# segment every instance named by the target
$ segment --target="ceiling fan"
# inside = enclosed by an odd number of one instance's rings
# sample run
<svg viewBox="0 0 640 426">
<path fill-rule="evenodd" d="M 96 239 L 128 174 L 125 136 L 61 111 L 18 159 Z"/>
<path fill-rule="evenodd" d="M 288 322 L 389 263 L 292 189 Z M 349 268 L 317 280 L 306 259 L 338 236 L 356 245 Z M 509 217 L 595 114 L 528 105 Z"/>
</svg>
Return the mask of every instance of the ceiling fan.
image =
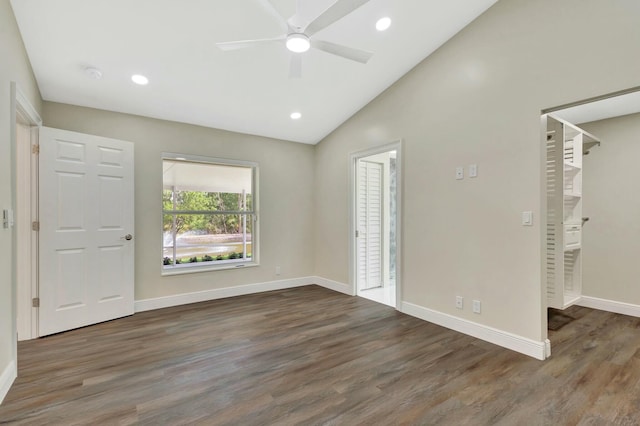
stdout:
<svg viewBox="0 0 640 426">
<path fill-rule="evenodd" d="M 300 0 L 298 0 L 296 14 L 287 20 L 276 10 L 270 0 L 257 0 L 282 26 L 286 33 L 278 37 L 252 40 L 246 40 L 216 43 L 217 47 L 224 51 L 239 49 L 262 44 L 277 43 L 283 43 L 292 53 L 289 78 L 301 78 L 302 66 L 302 60 L 301 53 L 313 48 L 350 60 L 366 64 L 374 53 L 334 43 L 313 38 L 316 33 L 329 26 L 368 2 L 370 0 L 338 0 L 309 23 L 305 23 L 300 15 Z"/>
</svg>

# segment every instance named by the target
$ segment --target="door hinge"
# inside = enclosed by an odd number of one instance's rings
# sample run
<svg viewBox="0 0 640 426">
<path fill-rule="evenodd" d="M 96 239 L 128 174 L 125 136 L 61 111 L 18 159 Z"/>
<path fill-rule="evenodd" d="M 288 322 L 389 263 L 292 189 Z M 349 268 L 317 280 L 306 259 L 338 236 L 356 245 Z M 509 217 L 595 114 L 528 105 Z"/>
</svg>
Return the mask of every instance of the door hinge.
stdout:
<svg viewBox="0 0 640 426">
<path fill-rule="evenodd" d="M 39 154 L 40 152 L 40 146 L 38 145 L 32 145 L 32 153 L 35 154 Z"/>
<path fill-rule="evenodd" d="M 34 221 L 33 223 L 32 221 L 32 230 L 35 231 L 39 231 L 40 229 L 40 223 L 38 221 Z"/>
<path fill-rule="evenodd" d="M 32 301 L 32 307 L 38 308 L 39 306 L 40 308 L 40 299 L 38 298 L 33 298 Z"/>
<path fill-rule="evenodd" d="M 359 236 L 359 231 L 357 230 L 356 229 L 355 234 L 356 238 L 360 237 Z"/>
</svg>

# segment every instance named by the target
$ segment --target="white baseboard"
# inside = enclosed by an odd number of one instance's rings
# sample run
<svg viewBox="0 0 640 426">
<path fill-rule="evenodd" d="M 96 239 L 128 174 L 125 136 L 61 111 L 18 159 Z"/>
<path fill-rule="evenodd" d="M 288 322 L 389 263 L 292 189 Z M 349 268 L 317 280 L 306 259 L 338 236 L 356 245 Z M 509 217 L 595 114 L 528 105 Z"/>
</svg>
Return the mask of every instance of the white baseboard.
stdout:
<svg viewBox="0 0 640 426">
<path fill-rule="evenodd" d="M 258 283 L 187 293 L 155 298 L 135 300 L 135 312 L 140 312 L 157 309 L 224 298 L 290 288 L 316 284 L 334 291 L 352 295 L 352 291 L 349 285 L 315 276 L 291 279 L 274 281 L 262 283 Z"/>
<path fill-rule="evenodd" d="M 14 381 L 17 377 L 17 370 L 15 362 L 12 360 L 7 366 L 4 370 L 0 376 L 0 404 L 3 401 L 10 389 Z"/>
<path fill-rule="evenodd" d="M 140 312 L 157 309 L 224 298 L 257 293 L 290 288 L 314 284 L 316 277 L 303 277 L 293 279 L 281 280 L 262 283 L 258 283 L 215 289 L 201 291 L 147 299 L 135 300 L 135 312 Z"/>
<path fill-rule="evenodd" d="M 402 312 L 421 319 L 480 339 L 524 354 L 540 360 L 546 359 L 547 352 L 550 352 L 550 344 L 544 341 L 536 341 L 507 332 L 450 315 L 436 311 L 406 302 L 402 302 Z"/>
<path fill-rule="evenodd" d="M 347 284 L 327 279 L 320 277 L 316 276 L 313 277 L 314 283 L 328 289 L 343 293 L 348 295 L 355 296 L 354 291 L 352 287 Z"/>
<path fill-rule="evenodd" d="M 545 339 L 545 352 L 546 358 L 549 358 L 551 355 L 551 343 L 549 339 Z"/>
<path fill-rule="evenodd" d="M 640 305 L 633 304 L 604 299 L 586 296 L 582 296 L 576 304 L 580 306 L 606 311 L 627 315 L 636 317 L 640 317 Z"/>
</svg>

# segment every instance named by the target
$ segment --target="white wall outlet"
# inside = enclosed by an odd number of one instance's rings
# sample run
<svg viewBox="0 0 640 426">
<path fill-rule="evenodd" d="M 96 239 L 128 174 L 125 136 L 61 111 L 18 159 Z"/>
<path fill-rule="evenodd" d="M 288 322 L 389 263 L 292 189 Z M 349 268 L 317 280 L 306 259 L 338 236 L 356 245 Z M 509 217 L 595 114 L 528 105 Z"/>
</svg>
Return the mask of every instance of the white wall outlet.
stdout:
<svg viewBox="0 0 640 426">
<path fill-rule="evenodd" d="M 481 313 L 481 302 L 478 300 L 473 300 L 473 304 L 472 309 L 474 313 L 479 314 Z"/>
<path fill-rule="evenodd" d="M 463 309 L 463 297 L 461 296 L 456 296 L 456 298 L 455 305 L 457 309 Z"/>
<path fill-rule="evenodd" d="M 456 180 L 460 180 L 464 179 L 464 167 L 460 166 L 458 166 L 457 168 L 456 166 L 455 177 L 456 175 Z"/>
<path fill-rule="evenodd" d="M 276 266 L 275 269 L 275 273 L 276 275 L 280 275 L 281 273 L 281 268 L 280 266 Z"/>
<path fill-rule="evenodd" d="M 525 226 L 533 226 L 533 215 L 532 211 L 525 211 L 523 212 L 522 213 L 522 225 Z"/>
<path fill-rule="evenodd" d="M 469 165 L 469 176 L 470 178 L 474 178 L 478 176 L 478 168 L 477 164 L 473 164 Z"/>
</svg>

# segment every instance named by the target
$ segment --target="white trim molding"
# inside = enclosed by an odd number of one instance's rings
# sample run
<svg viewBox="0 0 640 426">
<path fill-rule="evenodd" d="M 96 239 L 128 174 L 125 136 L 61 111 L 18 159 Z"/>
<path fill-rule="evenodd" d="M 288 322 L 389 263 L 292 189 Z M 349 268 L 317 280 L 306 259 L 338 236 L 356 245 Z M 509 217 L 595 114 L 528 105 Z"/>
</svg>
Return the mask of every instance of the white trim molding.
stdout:
<svg viewBox="0 0 640 426">
<path fill-rule="evenodd" d="M 135 312 L 139 312 L 206 301 L 224 298 L 270 291 L 297 287 L 314 284 L 313 277 L 304 277 L 293 279 L 283 280 L 235 286 L 173 295 L 155 298 L 145 299 L 135 301 Z"/>
<path fill-rule="evenodd" d="M 11 99 L 15 99 L 16 104 L 15 105 L 16 114 L 20 116 L 34 126 L 41 127 L 43 122 L 40 116 L 20 87 L 17 83 L 13 82 L 11 84 L 11 90 L 13 95 Z"/>
<path fill-rule="evenodd" d="M 402 302 L 402 307 L 401 312 L 438 325 L 457 331 L 532 357 L 541 360 L 545 360 L 550 352 L 550 345 L 545 341 L 537 341 L 507 332 L 450 315 L 419 306 L 408 302 Z"/>
<path fill-rule="evenodd" d="M 351 295 L 351 288 L 349 285 L 315 276 L 251 284 L 187 293 L 173 295 L 155 298 L 135 300 L 135 312 L 140 312 L 169 307 L 224 298 L 264 292 L 298 287 L 315 284 L 331 290 Z"/>
<path fill-rule="evenodd" d="M 355 295 L 355 291 L 353 287 L 347 284 L 336 281 L 330 280 L 325 278 L 314 276 L 316 277 L 312 277 L 313 283 L 328 289 L 338 292 L 353 296 Z"/>
<path fill-rule="evenodd" d="M 349 153 L 349 260 L 349 291 L 337 290 L 353 296 L 357 295 L 357 245 L 355 236 L 357 227 L 356 208 L 357 210 L 356 201 L 357 196 L 356 183 L 357 163 L 359 159 L 373 155 L 383 153 L 394 150 L 396 151 L 396 304 L 395 308 L 401 310 L 402 290 L 402 225 L 402 214 L 404 183 L 403 172 L 404 174 L 403 147 L 403 139 L 399 139 L 394 141 L 355 152 Z"/>
<path fill-rule="evenodd" d="M 599 298 L 586 296 L 582 296 L 576 303 L 577 305 L 590 308 L 626 315 L 637 317 L 640 317 L 640 305 L 639 305 Z"/>
<path fill-rule="evenodd" d="M 11 361 L 7 366 L 0 376 L 0 404 L 3 401 L 10 389 L 14 381 L 17 377 L 17 370 L 15 362 Z"/>
<path fill-rule="evenodd" d="M 545 339 L 544 344 L 545 342 L 545 352 L 546 358 L 549 358 L 551 355 L 551 343 L 549 339 Z"/>
</svg>

